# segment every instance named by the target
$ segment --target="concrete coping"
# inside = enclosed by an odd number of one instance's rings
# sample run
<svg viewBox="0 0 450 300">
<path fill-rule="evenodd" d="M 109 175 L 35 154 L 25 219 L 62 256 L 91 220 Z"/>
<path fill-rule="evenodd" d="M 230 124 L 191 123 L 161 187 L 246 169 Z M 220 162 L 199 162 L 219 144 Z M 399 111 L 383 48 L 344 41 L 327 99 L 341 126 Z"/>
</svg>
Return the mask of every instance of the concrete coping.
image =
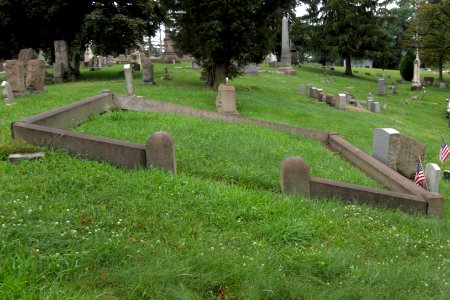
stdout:
<svg viewBox="0 0 450 300">
<path fill-rule="evenodd" d="M 234 123 L 247 123 L 293 133 L 319 140 L 341 155 L 347 160 L 387 188 L 391 191 L 421 198 L 427 202 L 427 214 L 433 216 L 442 216 L 444 209 L 444 198 L 441 194 L 429 192 L 417 186 L 411 181 L 404 177 L 334 133 L 325 133 L 297 127 L 246 118 L 238 116 L 233 116 L 176 105 L 154 101 L 139 99 L 137 97 L 114 94 L 106 91 L 101 94 L 70 104 L 12 123 L 11 128 L 13 139 L 21 138 L 32 145 L 68 149 L 70 153 L 94 160 L 104 160 L 128 168 L 143 167 L 147 166 L 145 145 L 141 145 L 70 132 L 65 130 L 83 122 L 93 113 L 101 113 L 115 107 L 130 110 L 153 112 L 161 112 L 191 115 L 207 119 L 223 120 Z M 172 172 L 176 172 L 174 161 L 171 168 Z"/>
</svg>

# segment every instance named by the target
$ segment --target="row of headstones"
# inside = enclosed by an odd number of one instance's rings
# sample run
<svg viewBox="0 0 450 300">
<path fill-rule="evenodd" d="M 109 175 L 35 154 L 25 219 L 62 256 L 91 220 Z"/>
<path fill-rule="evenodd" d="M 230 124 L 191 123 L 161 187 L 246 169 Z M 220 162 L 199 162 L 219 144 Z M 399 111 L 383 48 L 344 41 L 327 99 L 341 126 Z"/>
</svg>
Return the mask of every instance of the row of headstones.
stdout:
<svg viewBox="0 0 450 300">
<path fill-rule="evenodd" d="M 144 85 L 156 85 L 156 82 L 154 80 L 154 65 L 152 64 L 150 59 L 144 59 L 142 62 L 142 80 Z M 135 90 L 133 78 L 133 68 L 131 64 L 124 64 L 124 74 L 126 82 L 127 90 L 127 96 L 135 96 Z M 168 72 L 167 66 L 164 66 L 164 74 L 161 80 L 172 80 Z"/>
<path fill-rule="evenodd" d="M 43 91 L 45 76 L 45 61 L 38 59 L 34 59 L 27 62 L 26 69 L 23 61 L 19 60 L 7 60 L 5 63 L 5 77 L 6 81 L 2 82 L 3 96 L 6 103 L 12 103 L 14 100 L 14 94 L 19 95 L 27 91 L 36 92 Z"/>
<path fill-rule="evenodd" d="M 111 66 L 113 63 L 113 57 L 110 55 L 106 57 L 100 56 L 93 56 L 90 60 L 86 61 L 85 59 L 84 64 L 85 67 L 94 68 L 101 68 L 104 66 Z"/>
<path fill-rule="evenodd" d="M 345 110 L 347 105 L 347 101 L 350 96 L 345 93 L 339 93 L 337 98 L 331 94 L 324 93 L 322 88 L 315 87 L 310 84 L 301 84 L 299 87 L 299 92 L 311 98 L 319 100 L 320 102 L 324 102 L 331 106 L 333 106 L 341 110 Z M 380 102 L 373 102 L 370 106 L 371 111 L 376 113 L 380 112 Z"/>
<path fill-rule="evenodd" d="M 398 172 L 408 178 L 413 179 L 416 173 L 418 164 L 425 155 L 425 146 L 416 140 L 408 136 L 404 135 L 392 128 L 375 128 L 374 131 L 372 156 L 392 169 Z M 436 163 L 427 163 L 425 170 L 426 186 L 430 192 L 438 192 L 438 188 L 441 169 Z"/>
</svg>

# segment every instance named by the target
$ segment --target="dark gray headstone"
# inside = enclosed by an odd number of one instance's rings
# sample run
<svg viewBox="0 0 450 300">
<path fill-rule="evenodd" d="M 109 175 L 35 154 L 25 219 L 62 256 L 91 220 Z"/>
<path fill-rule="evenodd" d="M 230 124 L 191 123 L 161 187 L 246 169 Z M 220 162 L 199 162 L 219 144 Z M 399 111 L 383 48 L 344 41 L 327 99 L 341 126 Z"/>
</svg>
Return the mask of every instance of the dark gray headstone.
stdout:
<svg viewBox="0 0 450 300">
<path fill-rule="evenodd" d="M 292 194 L 299 194 L 307 196 L 311 195 L 310 194 L 310 173 L 309 168 L 302 158 L 296 156 L 294 157 L 289 157 L 282 161 L 281 165 L 281 169 L 280 180 L 282 192 Z"/>
<path fill-rule="evenodd" d="M 146 153 L 147 167 L 150 168 L 154 167 L 159 168 L 173 172 L 173 174 L 176 174 L 175 146 L 173 138 L 168 132 L 160 131 L 152 134 L 146 144 Z"/>
</svg>

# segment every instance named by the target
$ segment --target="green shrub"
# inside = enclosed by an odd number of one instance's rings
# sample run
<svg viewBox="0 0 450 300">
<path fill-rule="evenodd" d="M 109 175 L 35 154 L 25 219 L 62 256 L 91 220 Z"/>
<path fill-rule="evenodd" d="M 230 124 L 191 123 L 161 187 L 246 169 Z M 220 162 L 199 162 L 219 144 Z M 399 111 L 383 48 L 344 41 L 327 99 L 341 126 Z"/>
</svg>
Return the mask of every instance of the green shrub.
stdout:
<svg viewBox="0 0 450 300">
<path fill-rule="evenodd" d="M 400 63 L 400 67 L 399 67 L 402 78 L 407 81 L 411 81 L 413 79 L 414 73 L 414 63 L 415 57 L 412 51 L 408 50 L 403 57 Z"/>
</svg>

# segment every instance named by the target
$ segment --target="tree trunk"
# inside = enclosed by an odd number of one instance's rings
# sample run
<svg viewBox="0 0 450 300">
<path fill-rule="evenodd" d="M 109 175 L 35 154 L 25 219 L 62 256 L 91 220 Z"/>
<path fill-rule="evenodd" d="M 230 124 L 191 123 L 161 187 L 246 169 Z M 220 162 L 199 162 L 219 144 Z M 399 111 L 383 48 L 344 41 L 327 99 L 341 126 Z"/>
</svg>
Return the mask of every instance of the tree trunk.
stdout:
<svg viewBox="0 0 450 300">
<path fill-rule="evenodd" d="M 442 82 L 443 82 L 443 55 L 440 55 L 438 64 L 439 66 L 439 81 Z"/>
<path fill-rule="evenodd" d="M 216 64 L 213 69 L 214 69 L 214 74 L 213 81 L 211 85 L 214 89 L 217 89 L 220 83 L 225 83 L 225 80 L 227 72 L 227 64 L 224 62 L 218 62 L 220 63 L 216 63 Z"/>
<path fill-rule="evenodd" d="M 351 56 L 348 54 L 347 53 L 344 57 L 346 63 L 345 74 L 348 75 L 352 76 L 353 74 L 352 75 L 351 60 Z"/>
</svg>

